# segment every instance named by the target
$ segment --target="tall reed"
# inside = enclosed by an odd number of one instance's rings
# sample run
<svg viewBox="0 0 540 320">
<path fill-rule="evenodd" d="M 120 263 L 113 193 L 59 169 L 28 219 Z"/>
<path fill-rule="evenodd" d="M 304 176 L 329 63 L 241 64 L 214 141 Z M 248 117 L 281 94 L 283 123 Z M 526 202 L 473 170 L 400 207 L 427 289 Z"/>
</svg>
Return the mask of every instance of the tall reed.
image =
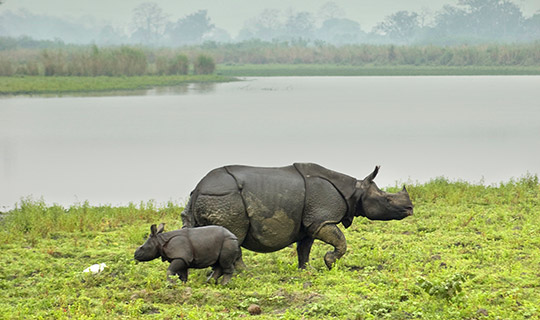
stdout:
<svg viewBox="0 0 540 320">
<path fill-rule="evenodd" d="M 353 45 L 337 46 L 321 44 L 249 41 L 235 44 L 218 44 L 176 48 L 164 48 L 156 49 L 127 46 L 100 48 L 94 45 L 79 47 L 64 47 L 60 49 L 32 49 L 0 50 L 0 75 L 9 76 L 16 74 L 24 75 L 69 76 L 130 76 L 154 74 L 162 75 L 185 74 L 189 73 L 190 59 L 195 74 L 207 74 L 215 72 L 215 64 L 329 64 L 363 66 L 449 66 L 453 67 L 486 66 L 527 66 L 540 67 L 540 42 L 513 45 L 501 44 L 439 46 Z"/>
<path fill-rule="evenodd" d="M 214 73 L 216 66 L 214 61 L 213 58 L 207 55 L 203 54 L 202 54 L 198 56 L 197 57 L 194 62 L 194 73 L 197 74 L 201 75 L 206 74 L 210 74 Z"/>
</svg>

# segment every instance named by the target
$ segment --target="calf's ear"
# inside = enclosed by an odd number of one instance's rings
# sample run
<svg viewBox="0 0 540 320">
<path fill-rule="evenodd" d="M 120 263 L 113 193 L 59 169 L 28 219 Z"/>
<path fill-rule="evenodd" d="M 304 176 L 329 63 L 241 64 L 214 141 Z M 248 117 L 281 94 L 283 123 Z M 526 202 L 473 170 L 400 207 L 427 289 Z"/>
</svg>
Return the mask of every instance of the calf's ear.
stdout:
<svg viewBox="0 0 540 320">
<path fill-rule="evenodd" d="M 149 235 L 154 236 L 155 236 L 157 232 L 157 229 L 155 224 L 152 224 L 150 230 L 151 230 L 151 234 Z"/>
<path fill-rule="evenodd" d="M 157 231 L 157 233 L 162 233 L 164 231 L 164 227 L 165 225 L 166 224 L 162 223 L 158 226 Z"/>
</svg>

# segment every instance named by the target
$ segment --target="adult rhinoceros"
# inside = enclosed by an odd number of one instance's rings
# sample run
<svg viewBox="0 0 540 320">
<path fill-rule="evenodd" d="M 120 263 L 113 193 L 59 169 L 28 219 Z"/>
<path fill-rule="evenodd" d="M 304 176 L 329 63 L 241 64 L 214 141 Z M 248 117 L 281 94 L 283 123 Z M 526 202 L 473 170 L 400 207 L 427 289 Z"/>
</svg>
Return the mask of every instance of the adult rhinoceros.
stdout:
<svg viewBox="0 0 540 320">
<path fill-rule="evenodd" d="M 238 237 L 238 242 L 242 247 L 258 252 L 273 252 L 297 242 L 298 264 L 299 268 L 305 268 L 314 239 L 319 239 L 333 246 L 335 250 L 326 253 L 324 260 L 329 270 L 336 260 L 343 256 L 346 250 L 346 239 L 337 225 L 341 222 L 345 228 L 349 227 L 356 216 L 362 216 L 372 220 L 383 220 L 402 219 L 413 214 L 413 206 L 405 187 L 400 192 L 392 194 L 381 191 L 373 181 L 379 170 L 379 166 L 362 181 L 311 163 L 296 163 L 290 166 L 275 168 L 252 167 L 235 165 L 217 168 L 208 173 L 196 186 L 182 215 L 183 227 L 190 227 L 213 225 L 219 225 L 227 228 Z"/>
</svg>

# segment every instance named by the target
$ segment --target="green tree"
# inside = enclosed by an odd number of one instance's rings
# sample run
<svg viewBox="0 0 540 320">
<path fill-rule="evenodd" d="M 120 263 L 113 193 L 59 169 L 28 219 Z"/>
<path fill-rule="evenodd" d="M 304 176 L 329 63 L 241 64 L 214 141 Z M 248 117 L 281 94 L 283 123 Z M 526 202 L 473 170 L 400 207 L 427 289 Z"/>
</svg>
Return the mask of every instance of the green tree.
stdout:
<svg viewBox="0 0 540 320">
<path fill-rule="evenodd" d="M 285 33 L 287 36 L 287 38 L 296 39 L 300 38 L 309 39 L 312 37 L 314 29 L 314 19 L 310 12 L 300 12 L 291 14 L 287 19 L 285 23 Z"/>
<path fill-rule="evenodd" d="M 256 38 L 266 41 L 271 41 L 280 38 L 283 32 L 283 24 L 281 20 L 281 11 L 277 9 L 265 9 L 256 17 L 246 22 L 239 35 L 239 38 L 243 40 L 248 40 Z"/>
<path fill-rule="evenodd" d="M 157 44 L 162 37 L 164 33 L 167 20 L 167 16 L 157 4 L 152 2 L 145 2 L 136 7 L 133 11 L 133 24 L 135 28 L 135 32 L 132 34 L 132 38 L 136 41 L 147 44 Z"/>
<path fill-rule="evenodd" d="M 460 7 L 445 6 L 436 18 L 433 35 L 437 37 L 442 37 L 465 38 L 480 40 L 515 40 L 523 37 L 525 29 L 525 20 L 519 7 L 510 1 L 504 0 L 461 0 L 457 3 Z"/>
<path fill-rule="evenodd" d="M 460 0 L 458 4 L 465 6 L 469 17 L 469 26 L 473 31 L 482 36 L 486 36 L 492 38 L 512 36 L 521 30 L 523 23 L 523 17 L 520 8 L 512 2 L 504 0 Z"/>
<path fill-rule="evenodd" d="M 331 1 L 324 3 L 320 8 L 318 12 L 318 18 L 322 21 L 326 21 L 332 19 L 337 19 L 344 18 L 345 14 L 344 10 L 337 4 L 334 2 Z"/>
<path fill-rule="evenodd" d="M 419 21 L 419 15 L 414 12 L 403 11 L 399 11 L 389 16 L 382 22 L 378 24 L 374 27 L 374 32 L 387 36 L 392 40 L 401 43 L 408 43 L 412 41 L 415 35 L 420 28 Z"/>
<path fill-rule="evenodd" d="M 214 29 L 214 24 L 212 24 L 210 19 L 207 15 L 207 10 L 201 10 L 180 19 L 169 28 L 168 32 L 171 40 L 174 45 L 182 45 L 201 44 L 204 35 Z"/>
<path fill-rule="evenodd" d="M 322 25 L 317 32 L 317 37 L 322 40 L 328 43 L 336 44 L 340 45 L 341 44 L 354 43 L 359 41 L 359 40 L 364 34 L 361 29 L 359 24 L 355 21 L 349 19 L 341 18 L 332 18 L 324 21 Z"/>
<path fill-rule="evenodd" d="M 527 19 L 526 18 L 525 25 L 529 39 L 526 40 L 534 40 L 538 41 L 540 38 L 540 11 L 539 11 L 531 17 Z"/>
</svg>

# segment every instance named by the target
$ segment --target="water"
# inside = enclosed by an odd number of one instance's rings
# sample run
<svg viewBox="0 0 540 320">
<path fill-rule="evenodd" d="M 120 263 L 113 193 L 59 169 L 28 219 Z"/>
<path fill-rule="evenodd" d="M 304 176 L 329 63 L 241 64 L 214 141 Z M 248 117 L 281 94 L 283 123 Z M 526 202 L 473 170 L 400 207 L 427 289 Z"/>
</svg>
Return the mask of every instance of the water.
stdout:
<svg viewBox="0 0 540 320">
<path fill-rule="evenodd" d="M 532 76 L 488 77 L 316 77 L 250 78 L 240 82 L 159 89 L 117 96 L 9 97 L 0 99 L 0 211 L 10 208 L 23 197 L 43 198 L 48 204 L 56 203 L 67 206 L 78 203 L 121 205 L 154 199 L 159 203 L 170 201 L 183 203 L 196 183 L 211 169 L 228 164 L 243 164 L 263 166 L 282 166 L 297 162 L 314 162 L 358 178 L 364 178 L 377 164 L 382 166 L 376 181 L 382 187 L 409 182 L 425 182 L 440 176 L 477 183 L 492 184 L 540 171 L 540 77 Z"/>
</svg>

